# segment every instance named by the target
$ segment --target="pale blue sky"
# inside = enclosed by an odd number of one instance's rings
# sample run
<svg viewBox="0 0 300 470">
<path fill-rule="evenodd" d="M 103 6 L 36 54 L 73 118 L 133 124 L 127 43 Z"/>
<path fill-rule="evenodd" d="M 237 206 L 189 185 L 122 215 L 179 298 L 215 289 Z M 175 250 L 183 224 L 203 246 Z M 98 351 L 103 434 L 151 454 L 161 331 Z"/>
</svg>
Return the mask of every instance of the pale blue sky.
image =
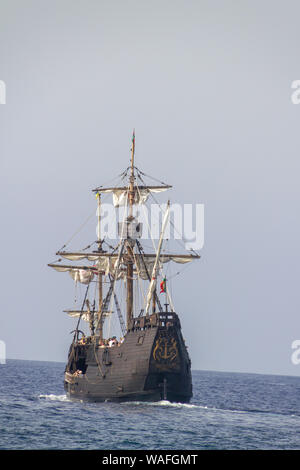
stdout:
<svg viewBox="0 0 300 470">
<path fill-rule="evenodd" d="M 73 295 L 73 282 L 45 266 L 55 258 L 55 253 L 95 208 L 95 199 L 90 190 L 116 176 L 128 165 L 131 131 L 136 127 L 138 167 L 148 173 L 174 185 L 171 197 L 173 202 L 205 204 L 205 245 L 201 252 L 202 258 L 177 279 L 175 301 L 194 369 L 204 369 L 286 374 L 300 374 L 300 367 L 291 363 L 292 341 L 300 339 L 299 296 L 300 265 L 299 260 L 299 138 L 300 106 L 291 104 L 291 82 L 300 78 L 299 57 L 299 3 L 295 1 L 142 1 L 0 0 L 0 79 L 5 81 L 7 89 L 6 105 L 0 105 L 1 207 L 1 244 L 2 248 L 0 338 L 5 341 L 9 358 L 65 361 L 73 326 L 62 312 Z"/>
</svg>

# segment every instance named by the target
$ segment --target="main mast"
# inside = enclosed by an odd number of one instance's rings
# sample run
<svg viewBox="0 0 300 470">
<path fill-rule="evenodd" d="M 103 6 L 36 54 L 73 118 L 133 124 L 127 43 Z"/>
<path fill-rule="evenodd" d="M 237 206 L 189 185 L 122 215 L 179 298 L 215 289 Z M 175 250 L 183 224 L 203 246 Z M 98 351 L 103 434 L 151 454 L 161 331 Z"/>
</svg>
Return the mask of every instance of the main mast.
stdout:
<svg viewBox="0 0 300 470">
<path fill-rule="evenodd" d="M 127 328 L 128 330 L 133 317 L 133 266 L 134 262 L 133 257 L 134 240 L 129 239 L 129 224 L 134 220 L 133 214 L 134 194 L 135 196 L 134 187 L 134 183 L 135 179 L 134 174 L 134 164 L 135 142 L 135 131 L 133 130 L 132 144 L 131 153 L 131 162 L 129 184 L 129 191 L 128 195 L 129 203 L 129 214 L 127 218 L 128 223 L 127 226 L 127 237 L 126 244 L 128 260 L 127 261 L 127 315 L 126 320 Z"/>
</svg>

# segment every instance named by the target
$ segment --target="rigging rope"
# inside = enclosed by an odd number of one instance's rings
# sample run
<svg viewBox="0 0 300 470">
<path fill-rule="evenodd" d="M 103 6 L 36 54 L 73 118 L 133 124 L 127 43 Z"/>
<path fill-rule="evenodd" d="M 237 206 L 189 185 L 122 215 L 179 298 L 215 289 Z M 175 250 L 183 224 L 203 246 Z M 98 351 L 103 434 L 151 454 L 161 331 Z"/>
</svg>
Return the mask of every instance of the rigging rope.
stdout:
<svg viewBox="0 0 300 470">
<path fill-rule="evenodd" d="M 151 229 L 148 222 L 148 218 L 146 214 L 144 205 L 142 203 L 141 206 L 142 204 L 142 209 L 143 209 L 146 222 L 147 226 L 150 236 L 155 253 L 156 251 L 156 246 L 154 241 L 152 237 Z M 139 194 L 140 200 L 141 198 L 141 194 L 139 190 L 138 185 L 136 186 Z"/>
<path fill-rule="evenodd" d="M 82 229 L 91 219 L 94 215 L 95 211 L 93 211 L 93 212 L 84 222 L 74 233 L 70 238 L 58 251 L 61 251 L 69 245 L 69 244 Z M 128 172 L 128 169 L 126 169 L 122 174 L 110 180 L 106 183 L 104 184 L 108 184 L 116 180 L 119 180 L 122 175 L 124 175 L 123 178 L 126 176 L 124 172 Z M 104 198 L 104 203 L 106 200 L 109 196 L 109 194 L 105 194 L 103 200 Z M 92 243 L 92 244 L 87 247 L 82 250 L 84 250 L 91 247 L 95 242 Z M 100 188 L 99 189 L 104 186 L 102 185 L 98 187 Z"/>
<path fill-rule="evenodd" d="M 122 253 L 125 246 L 125 240 L 124 238 L 123 242 L 119 243 L 119 251 L 117 260 L 114 266 L 114 277 L 112 293 L 113 295 L 115 291 L 115 284 L 117 279 L 118 271 L 120 263 Z M 127 203 L 129 191 L 128 187 L 126 198 L 125 209 L 124 211 L 122 224 L 121 231 L 122 235 L 124 233 L 125 215 L 126 217 L 127 207 Z M 110 314 L 108 327 L 109 329 L 109 334 L 110 332 L 111 320 L 111 316 Z M 110 310 L 112 310 L 112 306 L 113 296 L 112 296 L 110 308 Z"/>
<path fill-rule="evenodd" d="M 139 169 L 135 166 L 133 167 L 137 170 L 138 174 L 139 177 L 139 174 L 143 175 L 161 184 L 165 186 L 169 186 L 167 184 L 151 176 L 146 174 Z M 147 186 L 145 182 L 143 181 L 146 186 Z M 141 178 L 140 178 L 141 180 L 143 179 Z"/>
<path fill-rule="evenodd" d="M 186 249 L 184 243 L 184 242 L 188 242 L 188 240 L 186 240 L 183 234 L 178 231 L 175 225 L 170 218 L 170 224 L 173 228 L 176 233 L 181 236 L 183 241 L 180 240 L 182 239 L 177 240 L 179 244 L 180 242 L 186 251 Z M 154 202 L 158 205 L 164 215 L 164 211 L 165 212 L 161 206 L 161 204 L 157 201 L 152 192 L 150 192 L 150 196 L 153 198 Z M 191 251 L 197 255 L 199 256 L 197 252 L 194 249 L 190 248 L 190 252 Z M 146 184 L 142 177 L 139 176 L 140 180 L 146 185 Z"/>
</svg>

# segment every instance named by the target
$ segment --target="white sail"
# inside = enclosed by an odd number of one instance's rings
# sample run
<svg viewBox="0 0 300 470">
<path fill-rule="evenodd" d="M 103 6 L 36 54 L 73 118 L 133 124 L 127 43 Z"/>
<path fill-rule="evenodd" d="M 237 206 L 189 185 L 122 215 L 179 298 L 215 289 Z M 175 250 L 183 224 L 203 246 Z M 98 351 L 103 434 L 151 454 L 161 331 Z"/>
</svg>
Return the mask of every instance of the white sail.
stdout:
<svg viewBox="0 0 300 470">
<path fill-rule="evenodd" d="M 68 314 L 71 318 L 77 318 L 81 317 L 82 320 L 88 322 L 90 321 L 90 313 L 89 311 L 85 311 L 81 312 L 80 310 L 64 310 L 64 312 Z M 104 316 L 108 316 L 108 314 L 104 312 L 103 314 Z"/>
<path fill-rule="evenodd" d="M 71 276 L 74 280 L 75 282 L 79 282 L 83 284 L 88 284 L 92 281 L 94 277 L 94 273 L 90 270 L 79 269 L 75 269 L 73 270 L 69 270 L 70 277 Z"/>
<path fill-rule="evenodd" d="M 71 261 L 79 261 L 85 259 L 89 260 L 90 261 L 94 261 L 99 260 L 99 255 L 91 253 L 82 253 L 78 252 L 80 253 L 59 253 L 60 256 Z"/>
<path fill-rule="evenodd" d="M 70 266 L 54 264 L 47 264 L 54 269 L 59 272 L 69 272 L 70 276 L 77 282 L 78 281 L 84 284 L 87 284 L 93 280 L 95 274 L 101 273 L 106 275 L 111 274 L 114 278 L 116 271 L 115 267 L 117 262 L 117 257 L 110 257 L 102 258 L 96 262 L 93 267 Z M 125 274 L 125 269 L 121 270 L 118 270 L 118 275 L 117 279 L 123 278 Z"/>
<path fill-rule="evenodd" d="M 163 187 L 146 187 L 142 188 L 140 187 L 134 191 L 134 195 L 133 204 L 144 204 L 148 198 L 151 193 L 159 193 L 165 191 L 171 187 L 166 185 L 166 187 L 162 186 Z M 111 188 L 103 189 L 99 188 L 98 192 L 105 193 L 112 193 L 113 197 L 113 203 L 115 207 L 125 206 L 128 198 L 128 192 L 129 192 L 128 188 Z"/>
<path fill-rule="evenodd" d="M 76 281 L 74 282 L 79 282 L 84 284 L 88 284 L 92 281 L 94 277 L 94 273 L 97 272 L 97 269 L 93 269 L 89 267 L 72 266 L 60 265 L 52 264 L 48 264 L 48 266 L 53 268 L 54 269 L 59 272 L 69 272 L 70 276 Z"/>
<path fill-rule="evenodd" d="M 92 261 L 96 261 L 102 265 L 104 271 L 107 261 L 105 261 L 109 258 L 115 261 L 119 256 L 116 254 L 112 254 L 108 253 L 102 254 L 86 253 L 80 252 L 76 253 L 61 252 L 56 253 L 63 258 L 67 259 L 71 261 L 79 261 L 85 259 Z M 190 262 L 201 257 L 198 255 L 191 255 L 171 254 L 167 253 L 160 255 L 160 262 L 167 263 L 165 262 L 172 261 L 178 263 L 185 263 Z M 143 254 L 143 259 L 148 263 L 154 263 L 157 254 Z M 138 260 L 138 263 L 142 263 L 140 254 L 136 254 L 134 259 Z"/>
</svg>

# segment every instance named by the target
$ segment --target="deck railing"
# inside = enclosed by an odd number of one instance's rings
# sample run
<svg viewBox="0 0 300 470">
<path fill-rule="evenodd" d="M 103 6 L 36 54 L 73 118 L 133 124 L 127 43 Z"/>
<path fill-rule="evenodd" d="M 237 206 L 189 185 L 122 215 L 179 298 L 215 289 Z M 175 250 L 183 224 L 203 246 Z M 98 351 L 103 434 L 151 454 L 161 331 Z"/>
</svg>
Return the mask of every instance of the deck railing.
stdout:
<svg viewBox="0 0 300 470">
<path fill-rule="evenodd" d="M 134 318 L 130 329 L 142 329 L 154 327 L 158 326 L 163 327 L 167 327 L 174 326 L 179 324 L 179 318 L 175 312 L 159 312 L 151 315 Z"/>
</svg>

